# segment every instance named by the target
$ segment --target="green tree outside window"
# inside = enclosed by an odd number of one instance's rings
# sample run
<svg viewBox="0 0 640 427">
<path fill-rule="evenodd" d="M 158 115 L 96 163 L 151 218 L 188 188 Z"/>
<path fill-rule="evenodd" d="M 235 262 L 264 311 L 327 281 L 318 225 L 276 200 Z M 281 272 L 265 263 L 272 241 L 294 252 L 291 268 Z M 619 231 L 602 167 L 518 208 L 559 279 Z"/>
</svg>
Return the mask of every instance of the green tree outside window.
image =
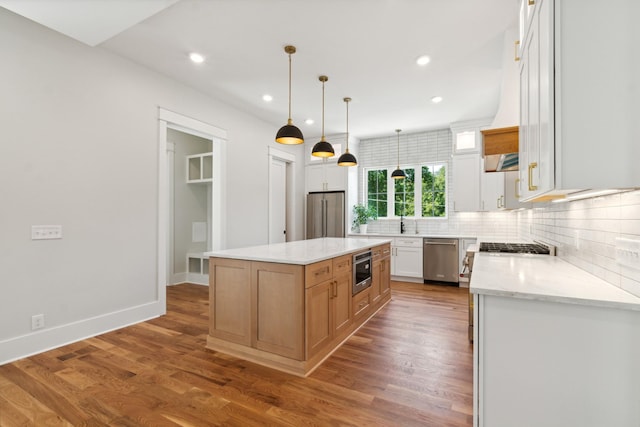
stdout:
<svg viewBox="0 0 640 427">
<path fill-rule="evenodd" d="M 394 212 L 395 216 L 415 216 L 415 169 L 411 168 L 404 169 L 406 177 L 405 179 L 394 180 L 394 188 L 395 192 L 394 199 Z"/>
<path fill-rule="evenodd" d="M 422 217 L 446 217 L 446 168 L 444 164 L 436 164 L 422 167 Z"/>
<path fill-rule="evenodd" d="M 380 169 L 378 170 L 371 170 L 367 171 L 367 206 L 375 211 L 378 217 L 387 217 L 387 205 L 388 201 L 387 190 L 387 169 Z"/>
</svg>

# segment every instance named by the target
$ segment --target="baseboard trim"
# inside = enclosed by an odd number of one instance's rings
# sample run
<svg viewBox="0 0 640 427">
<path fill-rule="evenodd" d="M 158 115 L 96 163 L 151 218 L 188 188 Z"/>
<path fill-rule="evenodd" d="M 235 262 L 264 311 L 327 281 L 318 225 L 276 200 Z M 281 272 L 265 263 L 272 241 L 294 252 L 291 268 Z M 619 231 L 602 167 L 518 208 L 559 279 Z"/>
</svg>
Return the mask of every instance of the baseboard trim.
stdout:
<svg viewBox="0 0 640 427">
<path fill-rule="evenodd" d="M 63 325 L 44 329 L 28 334 L 0 341 L 0 365 L 8 363 L 85 339 L 158 317 L 165 313 L 165 308 L 159 300 L 149 303 Z"/>
</svg>

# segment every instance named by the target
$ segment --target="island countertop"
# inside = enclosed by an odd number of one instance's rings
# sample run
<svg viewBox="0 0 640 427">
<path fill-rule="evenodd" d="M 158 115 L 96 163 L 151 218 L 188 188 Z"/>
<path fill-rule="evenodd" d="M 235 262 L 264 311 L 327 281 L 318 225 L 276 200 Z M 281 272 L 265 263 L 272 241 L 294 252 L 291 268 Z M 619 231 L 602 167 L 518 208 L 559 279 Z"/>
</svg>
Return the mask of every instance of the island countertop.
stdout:
<svg viewBox="0 0 640 427">
<path fill-rule="evenodd" d="M 480 294 L 569 303 L 640 311 L 640 298 L 597 277 L 555 256 L 547 256 L 523 254 L 498 254 L 479 252 L 475 256 L 470 285 L 470 292 Z"/>
<path fill-rule="evenodd" d="M 288 264 L 307 265 L 369 248 L 391 242 L 391 239 L 347 238 L 320 238 L 316 239 L 304 240 L 290 242 L 249 247 L 205 252 L 204 255 L 210 257 L 237 259 Z"/>
</svg>

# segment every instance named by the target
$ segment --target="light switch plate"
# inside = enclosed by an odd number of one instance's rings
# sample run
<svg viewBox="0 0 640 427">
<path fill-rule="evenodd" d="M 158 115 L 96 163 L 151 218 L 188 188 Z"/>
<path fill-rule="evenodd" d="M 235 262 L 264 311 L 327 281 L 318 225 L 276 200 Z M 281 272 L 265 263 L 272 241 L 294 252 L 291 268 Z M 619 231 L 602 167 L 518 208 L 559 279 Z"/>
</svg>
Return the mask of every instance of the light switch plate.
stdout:
<svg viewBox="0 0 640 427">
<path fill-rule="evenodd" d="M 62 239 L 62 225 L 33 225 L 31 228 L 31 239 L 34 240 L 60 239 Z"/>
<path fill-rule="evenodd" d="M 634 269 L 640 270 L 640 240 L 636 239 L 622 238 L 616 238 L 616 259 L 617 263 Z"/>
</svg>

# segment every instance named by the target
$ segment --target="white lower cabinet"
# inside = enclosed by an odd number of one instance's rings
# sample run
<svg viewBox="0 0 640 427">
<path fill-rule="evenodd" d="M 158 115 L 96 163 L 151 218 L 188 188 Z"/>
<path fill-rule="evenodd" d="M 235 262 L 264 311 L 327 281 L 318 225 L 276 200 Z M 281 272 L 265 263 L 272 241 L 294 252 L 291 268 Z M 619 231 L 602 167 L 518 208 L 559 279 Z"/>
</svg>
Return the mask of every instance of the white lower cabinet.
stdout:
<svg viewBox="0 0 640 427">
<path fill-rule="evenodd" d="M 490 295 L 476 295 L 474 297 L 475 314 L 474 347 L 474 427 L 565 427 L 640 426 L 640 325 L 640 311 Z"/>
<path fill-rule="evenodd" d="M 406 277 L 419 279 L 423 279 L 423 261 L 422 238 L 394 238 L 392 242 L 391 252 L 391 276 L 397 276 Z"/>
</svg>

